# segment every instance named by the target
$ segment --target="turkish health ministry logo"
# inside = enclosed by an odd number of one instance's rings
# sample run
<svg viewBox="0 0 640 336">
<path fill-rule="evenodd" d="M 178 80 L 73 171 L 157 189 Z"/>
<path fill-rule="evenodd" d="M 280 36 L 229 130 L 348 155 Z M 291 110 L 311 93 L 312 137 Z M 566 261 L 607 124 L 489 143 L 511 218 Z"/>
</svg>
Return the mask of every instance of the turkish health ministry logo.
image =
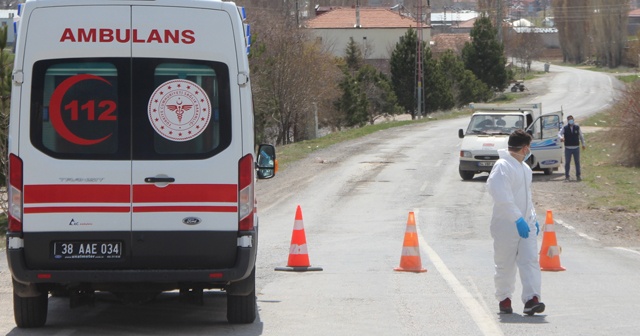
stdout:
<svg viewBox="0 0 640 336">
<path fill-rule="evenodd" d="M 191 81 L 178 79 L 168 81 L 160 85 L 154 92 L 149 100 L 148 111 L 149 119 L 156 132 L 165 138 L 173 141 L 180 142 L 187 141 L 193 139 L 202 133 L 208 125 L 211 119 L 211 102 L 203 89 L 197 84 Z"/>
</svg>

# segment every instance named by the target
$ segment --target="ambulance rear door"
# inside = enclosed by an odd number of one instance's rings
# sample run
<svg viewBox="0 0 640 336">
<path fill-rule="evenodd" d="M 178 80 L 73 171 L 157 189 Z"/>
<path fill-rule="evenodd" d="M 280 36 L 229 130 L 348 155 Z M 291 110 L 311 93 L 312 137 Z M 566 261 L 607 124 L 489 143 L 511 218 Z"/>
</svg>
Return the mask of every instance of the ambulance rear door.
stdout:
<svg viewBox="0 0 640 336">
<path fill-rule="evenodd" d="M 239 96 L 237 83 L 238 71 L 236 50 L 237 32 L 233 31 L 228 12 L 207 8 L 166 7 L 141 5 L 132 7 L 132 25 L 137 37 L 132 44 L 132 85 L 133 95 L 132 177 L 133 189 L 132 246 L 134 266 L 150 268 L 228 268 L 234 266 L 238 241 L 238 166 L 243 155 L 242 134 L 253 130 L 240 128 Z"/>
<path fill-rule="evenodd" d="M 22 39 L 15 72 L 24 78 L 21 88 L 19 131 L 13 151 L 23 162 L 24 200 L 23 231 L 26 266 L 31 269 L 92 269 L 119 268 L 127 266 L 131 225 L 130 94 L 130 42 L 113 43 L 115 31 L 121 32 L 122 39 L 130 30 L 130 6 L 69 6 L 47 7 L 44 2 L 42 7 L 36 7 L 21 19 L 20 30 L 26 30 L 26 40 Z M 101 16 L 94 16 L 95 11 L 100 11 Z"/>
</svg>

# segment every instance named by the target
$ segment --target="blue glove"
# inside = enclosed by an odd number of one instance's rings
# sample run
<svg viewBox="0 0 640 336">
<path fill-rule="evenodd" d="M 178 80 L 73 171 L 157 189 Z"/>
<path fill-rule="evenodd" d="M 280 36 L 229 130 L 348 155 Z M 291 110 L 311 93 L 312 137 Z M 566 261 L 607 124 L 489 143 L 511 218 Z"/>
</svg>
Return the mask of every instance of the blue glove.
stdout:
<svg viewBox="0 0 640 336">
<path fill-rule="evenodd" d="M 530 230 L 528 225 L 525 220 L 521 217 L 516 221 L 516 223 L 517 229 L 520 236 L 521 237 L 526 239 L 527 238 L 528 238 Z"/>
<path fill-rule="evenodd" d="M 538 236 L 540 231 L 539 226 L 539 224 L 537 220 L 535 225 L 536 227 L 536 236 Z"/>
</svg>

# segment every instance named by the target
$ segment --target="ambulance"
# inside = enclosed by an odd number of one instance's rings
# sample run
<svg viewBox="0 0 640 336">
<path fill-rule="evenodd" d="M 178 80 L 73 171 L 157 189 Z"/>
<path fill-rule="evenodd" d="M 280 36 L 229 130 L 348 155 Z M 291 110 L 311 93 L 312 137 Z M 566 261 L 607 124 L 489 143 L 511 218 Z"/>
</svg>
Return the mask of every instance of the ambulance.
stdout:
<svg viewBox="0 0 640 336">
<path fill-rule="evenodd" d="M 215 0 L 29 0 L 20 7 L 12 85 L 9 143 L 9 220 L 7 238 L 7 258 L 13 281 L 14 315 L 18 328 L 40 327 L 46 323 L 49 295 L 69 297 L 72 307 L 92 301 L 96 292 L 110 292 L 126 302 L 144 302 L 165 291 L 178 291 L 182 295 L 202 300 L 203 290 L 224 290 L 227 298 L 227 320 L 231 323 L 252 323 L 256 316 L 255 276 L 258 236 L 258 222 L 254 187 L 257 179 L 274 177 L 276 166 L 274 146 L 260 145 L 255 155 L 252 102 L 248 58 L 250 32 L 243 9 L 230 2 Z"/>
</svg>

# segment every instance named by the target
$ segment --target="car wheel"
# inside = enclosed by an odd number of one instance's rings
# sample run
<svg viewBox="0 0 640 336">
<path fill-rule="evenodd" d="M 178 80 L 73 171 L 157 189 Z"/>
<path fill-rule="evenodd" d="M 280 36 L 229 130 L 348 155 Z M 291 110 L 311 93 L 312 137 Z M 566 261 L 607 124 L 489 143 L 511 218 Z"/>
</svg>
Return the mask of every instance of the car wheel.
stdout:
<svg viewBox="0 0 640 336">
<path fill-rule="evenodd" d="M 552 173 L 552 168 L 547 168 L 543 169 L 544 176 L 545 175 L 551 175 Z"/>
<path fill-rule="evenodd" d="M 227 290 L 227 319 L 229 323 L 236 324 L 244 324 L 253 323 L 256 318 L 256 310 L 257 312 L 255 289 L 255 267 L 250 275 L 241 282 L 248 282 L 241 285 L 249 285 L 251 289 L 250 293 L 247 295 L 235 295 L 231 294 Z"/>
<path fill-rule="evenodd" d="M 14 288 L 13 298 L 14 312 L 14 316 L 16 324 L 19 328 L 33 328 L 42 327 L 45 323 L 47 318 L 48 302 L 48 294 L 46 292 L 34 297 L 21 297 L 17 295 Z"/>
<path fill-rule="evenodd" d="M 253 323 L 256 317 L 256 303 L 255 288 L 249 295 L 243 296 L 227 294 L 227 319 L 229 323 L 236 324 L 242 324 Z"/>
<path fill-rule="evenodd" d="M 462 179 L 466 181 L 469 180 L 473 179 L 473 177 L 475 174 L 475 173 L 471 171 L 467 171 L 459 170 L 459 173 Z"/>
</svg>

